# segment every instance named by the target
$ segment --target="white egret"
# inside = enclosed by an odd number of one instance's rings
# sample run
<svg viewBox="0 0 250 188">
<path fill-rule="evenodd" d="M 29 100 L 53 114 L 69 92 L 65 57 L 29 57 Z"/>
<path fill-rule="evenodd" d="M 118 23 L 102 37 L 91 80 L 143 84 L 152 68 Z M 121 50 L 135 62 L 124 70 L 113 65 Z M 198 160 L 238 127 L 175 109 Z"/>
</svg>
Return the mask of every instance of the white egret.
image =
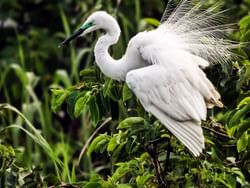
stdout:
<svg viewBox="0 0 250 188">
<path fill-rule="evenodd" d="M 230 49 L 236 46 L 228 41 L 220 38 L 228 25 L 220 25 L 220 17 L 222 12 L 215 13 L 216 6 L 214 6 L 200 12 L 200 3 L 190 8 L 190 0 L 183 0 L 174 10 L 170 15 L 167 7 L 161 20 L 160 26 L 154 30 L 141 32 L 139 33 L 130 40 L 125 54 L 121 59 L 116 60 L 111 57 L 108 51 L 109 47 L 118 41 L 120 34 L 120 29 L 116 20 L 110 15 L 103 11 L 98 11 L 89 16 L 85 22 L 78 31 L 62 42 L 61 45 L 68 43 L 76 37 L 85 35 L 98 29 L 103 29 L 106 33 L 98 39 L 94 51 L 95 61 L 103 73 L 114 80 L 125 81 L 138 98 L 146 111 L 151 113 L 191 151 L 194 156 L 199 156 L 204 146 L 204 138 L 201 126 L 201 121 L 206 119 L 207 113 L 207 108 L 211 108 L 214 106 L 223 107 L 219 94 L 213 85 L 207 78 L 202 69 L 209 66 L 209 62 L 213 62 L 224 61 L 231 56 Z"/>
</svg>

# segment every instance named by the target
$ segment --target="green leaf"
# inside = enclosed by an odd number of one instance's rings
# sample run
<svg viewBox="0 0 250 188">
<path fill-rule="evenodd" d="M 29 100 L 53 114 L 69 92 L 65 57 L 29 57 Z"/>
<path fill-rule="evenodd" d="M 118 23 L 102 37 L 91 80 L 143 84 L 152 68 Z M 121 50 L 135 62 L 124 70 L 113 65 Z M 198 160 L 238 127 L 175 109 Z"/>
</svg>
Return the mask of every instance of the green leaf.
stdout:
<svg viewBox="0 0 250 188">
<path fill-rule="evenodd" d="M 54 88 L 52 88 L 51 91 L 54 95 L 61 95 L 66 91 L 64 89 Z"/>
<path fill-rule="evenodd" d="M 111 89 L 113 86 L 113 82 L 115 82 L 111 79 L 107 80 L 109 81 L 106 81 L 103 87 L 103 96 L 106 97 L 110 95 Z"/>
<path fill-rule="evenodd" d="M 234 125 L 238 125 L 240 122 L 241 118 L 242 118 L 249 112 L 250 108 L 250 104 L 242 106 L 241 107 L 240 109 L 236 111 L 237 112 L 233 114 L 228 123 L 230 128 L 231 127 Z"/>
<path fill-rule="evenodd" d="M 107 150 L 108 152 L 112 152 L 117 146 L 118 145 L 117 136 L 115 136 L 111 138 L 108 144 Z"/>
<path fill-rule="evenodd" d="M 87 91 L 84 95 L 83 97 L 78 98 L 75 104 L 74 111 L 74 117 L 79 117 L 84 110 L 86 105 L 88 104 L 91 97 L 91 91 Z"/>
<path fill-rule="evenodd" d="M 143 187 L 147 182 L 148 181 L 152 178 L 154 177 L 154 175 L 149 173 L 150 172 L 146 172 L 141 176 L 137 176 L 136 178 L 136 182 L 138 187 Z"/>
<path fill-rule="evenodd" d="M 237 126 L 234 126 L 230 128 L 227 130 L 228 135 L 231 137 L 233 137 L 235 134 L 238 128 Z"/>
<path fill-rule="evenodd" d="M 14 149 L 10 146 L 7 146 L 0 144 L 0 158 L 3 157 L 7 158 L 11 158 L 15 157 L 15 153 Z"/>
<path fill-rule="evenodd" d="M 150 157 L 150 156 L 148 152 L 145 152 L 141 154 L 140 159 L 141 161 L 145 161 L 151 158 Z"/>
<path fill-rule="evenodd" d="M 68 96 L 67 101 L 67 111 L 71 118 L 73 119 L 74 117 L 74 113 L 75 103 L 77 99 L 78 95 L 79 97 L 80 92 L 78 91 L 74 91 Z"/>
<path fill-rule="evenodd" d="M 28 76 L 23 68 L 21 67 L 17 64 L 12 64 L 11 67 L 15 72 L 17 76 L 20 80 L 23 85 L 24 86 L 30 85 L 29 84 L 29 80 Z"/>
<path fill-rule="evenodd" d="M 247 131 L 245 132 L 244 133 L 239 139 L 237 142 L 237 151 L 240 152 L 244 151 L 247 147 L 248 145 L 248 139 L 249 135 L 248 135 Z"/>
<path fill-rule="evenodd" d="M 158 27 L 160 24 L 159 20 L 158 20 L 154 18 L 144 18 L 143 21 L 144 21 L 148 24 Z"/>
<path fill-rule="evenodd" d="M 100 143 L 108 142 L 109 140 L 108 141 L 108 136 L 106 134 L 102 134 L 98 136 L 97 136 L 91 143 L 88 149 L 87 154 L 89 157 L 93 151 L 97 149 L 100 145 Z"/>
<path fill-rule="evenodd" d="M 250 97 L 245 97 L 244 99 L 240 101 L 240 102 L 237 106 L 237 108 L 241 108 L 243 105 L 250 104 Z"/>
<path fill-rule="evenodd" d="M 80 75 L 81 77 L 85 77 L 86 75 L 86 77 L 90 76 L 94 76 L 95 74 L 95 70 L 93 69 L 87 68 L 89 69 L 84 69 L 80 71 Z"/>
<path fill-rule="evenodd" d="M 87 183 L 84 187 L 85 188 L 102 188 L 102 184 L 97 182 L 91 182 Z"/>
<path fill-rule="evenodd" d="M 125 141 L 121 143 L 117 146 L 119 147 L 117 147 L 113 150 L 112 157 L 112 162 L 113 164 L 116 163 L 116 162 L 119 157 L 121 152 L 120 152 L 123 147 L 124 147 L 127 142 L 128 141 Z"/>
<path fill-rule="evenodd" d="M 51 104 L 51 108 L 54 113 L 58 112 L 63 103 L 66 99 L 70 92 L 66 90 L 65 89 L 63 93 L 62 93 L 58 91 L 57 93 L 61 93 L 57 95 L 54 94 L 52 98 Z"/>
<path fill-rule="evenodd" d="M 94 126 L 96 126 L 96 125 L 100 119 L 100 114 L 99 107 L 96 101 L 96 98 L 92 96 L 91 98 L 90 96 L 89 103 L 89 107 L 91 114 L 91 118 L 93 122 Z"/>
<path fill-rule="evenodd" d="M 128 173 L 132 171 L 132 167 L 131 169 L 125 162 L 124 165 L 121 166 L 117 168 L 115 172 L 113 174 L 111 178 L 113 179 L 113 181 L 117 182 L 119 179 L 123 177 Z"/>
<path fill-rule="evenodd" d="M 57 84 L 58 85 L 59 83 L 63 83 L 64 87 L 67 88 L 71 86 L 71 82 L 70 78 L 68 74 L 65 70 L 57 70 L 54 77 L 53 84 Z"/>
<path fill-rule="evenodd" d="M 250 23 L 250 15 L 248 15 L 244 17 L 240 20 L 239 24 L 240 26 L 240 29 L 245 29 L 249 27 Z"/>
<path fill-rule="evenodd" d="M 127 129 L 136 124 L 144 124 L 144 119 L 141 117 L 131 117 L 127 118 L 121 122 L 120 123 L 118 127 L 116 128 L 119 129 Z"/>
<path fill-rule="evenodd" d="M 126 83 L 123 85 L 122 94 L 122 98 L 123 102 L 127 101 L 128 100 L 132 97 L 132 94 L 127 84 Z"/>
<path fill-rule="evenodd" d="M 130 185 L 126 184 L 121 184 L 117 185 L 117 188 L 134 188 Z"/>
<path fill-rule="evenodd" d="M 237 138 L 241 137 L 244 132 L 250 129 L 250 118 L 246 118 L 248 119 L 245 119 L 242 121 L 241 122 L 239 125 L 238 127 L 237 125 L 237 132 L 236 136 Z"/>
<path fill-rule="evenodd" d="M 71 33 L 68 21 L 63 9 L 60 7 L 60 14 L 62 21 L 64 29 L 65 32 L 67 36 L 70 36 Z"/>
<path fill-rule="evenodd" d="M 241 41 L 245 42 L 250 41 L 250 30 L 249 29 L 246 33 L 245 32 L 241 38 Z"/>
</svg>

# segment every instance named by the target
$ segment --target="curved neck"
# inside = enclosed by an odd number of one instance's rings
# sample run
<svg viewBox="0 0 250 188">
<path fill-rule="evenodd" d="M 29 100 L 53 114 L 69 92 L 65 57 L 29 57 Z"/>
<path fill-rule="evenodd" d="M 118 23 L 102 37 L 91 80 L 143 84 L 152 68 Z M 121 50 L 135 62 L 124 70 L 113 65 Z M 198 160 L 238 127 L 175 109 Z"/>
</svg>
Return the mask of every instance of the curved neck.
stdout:
<svg viewBox="0 0 250 188">
<path fill-rule="evenodd" d="M 124 80 L 127 72 L 126 67 L 121 62 L 122 58 L 121 60 L 116 60 L 111 57 L 108 51 L 109 47 L 117 42 L 119 38 L 120 34 L 120 30 L 119 26 L 115 20 L 113 21 L 115 22 L 110 23 L 109 28 L 104 30 L 106 30 L 106 34 L 105 35 L 100 37 L 97 42 L 94 50 L 95 60 L 97 64 L 103 73 L 107 76 L 111 78 L 119 81 Z"/>
</svg>

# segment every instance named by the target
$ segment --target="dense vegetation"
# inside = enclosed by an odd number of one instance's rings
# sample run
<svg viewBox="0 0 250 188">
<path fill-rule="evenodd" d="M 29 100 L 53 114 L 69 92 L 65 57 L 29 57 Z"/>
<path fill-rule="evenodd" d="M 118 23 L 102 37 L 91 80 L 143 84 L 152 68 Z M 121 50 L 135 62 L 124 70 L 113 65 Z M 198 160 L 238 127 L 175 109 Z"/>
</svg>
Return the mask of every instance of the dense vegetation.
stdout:
<svg viewBox="0 0 250 188">
<path fill-rule="evenodd" d="M 93 188 L 98 187 L 118 187 L 122 188 L 139 187 L 250 187 L 250 49 L 249 44 L 245 43 L 234 52 L 241 57 L 226 64 L 216 64 L 205 70 L 208 76 L 221 93 L 225 108 L 210 110 L 208 118 L 202 125 L 206 139 L 206 147 L 202 155 L 197 158 L 193 157 L 183 145 L 173 136 L 153 117 L 145 111 L 125 84 L 114 81 L 104 76 L 97 67 L 94 62 L 92 50 L 99 32 L 93 34 L 83 39 L 79 39 L 68 47 L 64 48 L 56 47 L 64 38 L 77 29 L 87 16 L 97 10 L 105 10 L 116 17 L 121 27 L 122 36 L 118 44 L 112 48 L 113 57 L 121 57 L 130 38 L 139 31 L 156 27 L 167 2 L 160 0 L 119 0 L 115 1 L 107 0 L 62 0 L 58 1 L 32 0 L 0 0 L 0 134 L 0 187 L 41 187 L 56 186 Z M 226 15 L 230 23 L 236 23 L 234 30 L 230 32 L 228 37 L 235 41 L 250 42 L 250 0 L 224 0 L 222 9 L 228 8 L 232 9 Z M 217 0 L 209 0 L 206 4 L 213 4 Z"/>
</svg>

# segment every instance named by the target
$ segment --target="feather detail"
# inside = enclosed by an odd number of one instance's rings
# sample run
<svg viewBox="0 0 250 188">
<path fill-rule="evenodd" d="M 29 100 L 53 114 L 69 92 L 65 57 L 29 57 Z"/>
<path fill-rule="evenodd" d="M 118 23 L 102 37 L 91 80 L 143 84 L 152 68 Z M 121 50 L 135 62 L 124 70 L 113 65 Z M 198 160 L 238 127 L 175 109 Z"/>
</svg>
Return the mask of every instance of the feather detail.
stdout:
<svg viewBox="0 0 250 188">
<path fill-rule="evenodd" d="M 139 99 L 145 110 L 151 113 L 160 120 L 161 123 L 174 135 L 196 156 L 199 155 L 204 147 L 204 139 L 201 126 L 201 120 L 206 120 L 206 106 L 203 94 L 199 91 L 197 87 L 201 78 L 196 79 L 188 79 L 193 76 L 189 69 L 184 69 L 185 72 L 175 67 L 168 69 L 154 61 L 154 65 L 143 68 L 134 70 L 129 72 L 126 77 L 126 82 Z M 158 54 L 159 61 L 162 61 L 161 56 Z M 195 72 L 192 74 L 198 75 Z M 187 65 L 184 63 L 180 65 Z M 199 69 L 198 66 L 195 67 Z M 148 54 L 150 57 L 149 51 Z M 154 54 L 157 54 L 155 51 Z M 195 80 L 193 84 L 193 80 Z"/>
<path fill-rule="evenodd" d="M 236 58 L 236 55 L 230 51 L 233 49 L 239 47 L 238 43 L 224 39 L 227 32 L 234 24 L 223 24 L 223 15 L 226 11 L 215 11 L 220 7 L 219 3 L 205 10 L 202 10 L 202 2 L 197 3 L 193 8 L 190 0 L 182 0 L 174 11 L 170 15 L 168 10 L 165 10 L 165 13 L 162 18 L 163 21 L 158 29 L 164 31 L 165 36 L 170 35 L 174 35 L 177 40 L 178 46 L 182 49 L 209 61 L 210 63 L 225 62 L 232 58 Z M 170 0 L 170 5 L 172 2 Z"/>
<path fill-rule="evenodd" d="M 152 107 L 148 110 L 150 111 L 165 125 L 167 129 L 179 139 L 193 154 L 195 156 L 199 156 L 202 151 L 204 147 L 204 141 L 203 132 L 201 127 L 200 122 L 194 121 L 188 121 L 182 122 L 174 120 L 167 115 L 155 106 L 150 106 Z"/>
</svg>

